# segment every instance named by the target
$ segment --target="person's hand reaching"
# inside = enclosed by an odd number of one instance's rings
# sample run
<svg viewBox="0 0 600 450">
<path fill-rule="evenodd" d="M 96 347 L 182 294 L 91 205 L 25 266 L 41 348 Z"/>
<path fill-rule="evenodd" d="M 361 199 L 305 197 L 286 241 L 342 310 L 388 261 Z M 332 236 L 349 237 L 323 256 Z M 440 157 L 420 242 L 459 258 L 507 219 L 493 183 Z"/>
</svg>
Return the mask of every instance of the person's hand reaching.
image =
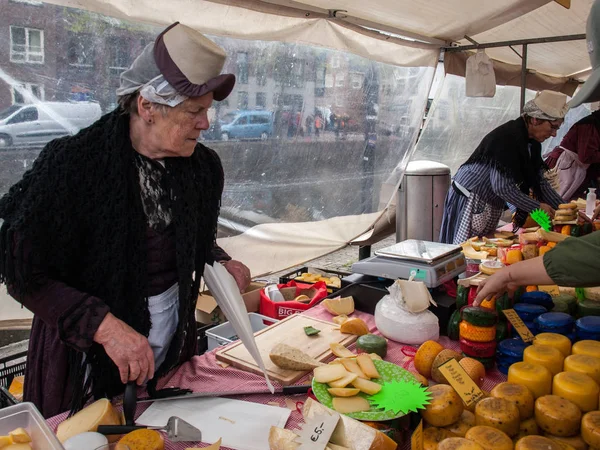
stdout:
<svg viewBox="0 0 600 450">
<path fill-rule="evenodd" d="M 477 291 L 477 295 L 473 303 L 474 306 L 479 306 L 483 300 L 490 299 L 494 297 L 498 298 L 507 292 L 511 295 L 515 292 L 518 286 L 511 282 L 508 268 L 505 268 L 492 275 L 481 283 L 478 287 Z"/>
<path fill-rule="evenodd" d="M 109 312 L 100 325 L 94 336 L 94 341 L 102 345 L 108 355 L 118 368 L 120 373 L 121 381 L 125 384 L 129 381 L 136 381 L 138 385 L 142 385 L 145 381 L 153 378 L 155 369 L 154 355 L 147 338 L 136 331 L 124 322 L 120 320 Z"/>
<path fill-rule="evenodd" d="M 225 268 L 234 278 L 240 290 L 240 292 L 244 292 L 249 285 L 251 281 L 251 276 L 249 268 L 239 261 L 233 260 L 221 262 Z"/>
</svg>

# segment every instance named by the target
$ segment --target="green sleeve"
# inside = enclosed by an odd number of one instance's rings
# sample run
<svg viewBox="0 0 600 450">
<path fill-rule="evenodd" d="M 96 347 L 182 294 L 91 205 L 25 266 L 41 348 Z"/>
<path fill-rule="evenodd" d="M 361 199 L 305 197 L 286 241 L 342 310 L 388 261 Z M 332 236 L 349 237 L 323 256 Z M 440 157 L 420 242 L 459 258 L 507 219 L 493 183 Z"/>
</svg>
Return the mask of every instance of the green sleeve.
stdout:
<svg viewBox="0 0 600 450">
<path fill-rule="evenodd" d="M 589 287 L 600 286 L 600 231 L 578 238 L 569 238 L 559 244 L 552 250 L 544 254 L 543 260 L 546 271 L 552 280 L 559 286 L 578 287 Z"/>
</svg>

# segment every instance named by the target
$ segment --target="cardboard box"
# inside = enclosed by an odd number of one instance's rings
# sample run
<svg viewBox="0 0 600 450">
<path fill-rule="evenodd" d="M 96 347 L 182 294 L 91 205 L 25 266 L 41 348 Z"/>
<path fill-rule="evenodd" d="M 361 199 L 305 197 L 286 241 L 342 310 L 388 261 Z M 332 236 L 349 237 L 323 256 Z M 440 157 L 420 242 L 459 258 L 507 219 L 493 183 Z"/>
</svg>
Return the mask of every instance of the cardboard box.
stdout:
<svg viewBox="0 0 600 450">
<path fill-rule="evenodd" d="M 218 306 L 216 300 L 212 297 L 211 292 L 207 290 L 200 293 L 197 300 L 196 309 L 195 313 L 197 322 L 205 324 L 218 324 L 228 321 Z M 266 283 L 255 282 L 251 282 L 249 286 L 242 295 L 246 308 L 248 312 L 258 312 L 260 304 L 260 290 L 265 287 Z"/>
</svg>

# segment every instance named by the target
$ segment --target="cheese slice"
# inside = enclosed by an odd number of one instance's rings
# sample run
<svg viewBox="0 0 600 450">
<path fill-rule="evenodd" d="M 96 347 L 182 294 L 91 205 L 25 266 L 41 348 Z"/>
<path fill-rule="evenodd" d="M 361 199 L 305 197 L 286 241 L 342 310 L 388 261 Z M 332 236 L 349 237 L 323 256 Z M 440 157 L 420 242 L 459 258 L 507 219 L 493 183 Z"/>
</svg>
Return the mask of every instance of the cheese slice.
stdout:
<svg viewBox="0 0 600 450">
<path fill-rule="evenodd" d="M 307 371 L 323 365 L 323 363 L 321 363 L 299 349 L 293 347 L 286 344 L 281 343 L 274 346 L 269 353 L 269 357 L 274 364 L 280 368 L 286 370 Z"/>
<path fill-rule="evenodd" d="M 353 397 L 335 397 L 332 399 L 332 403 L 334 410 L 338 412 L 343 414 L 350 413 L 361 412 L 370 410 L 370 406 L 369 401 L 362 397 L 355 396 Z"/>
<path fill-rule="evenodd" d="M 14 443 L 27 443 L 31 442 L 31 438 L 27 432 L 24 428 L 21 427 L 16 429 L 9 432 L 9 435 Z"/>
<path fill-rule="evenodd" d="M 63 443 L 71 437 L 84 432 L 96 431 L 99 425 L 121 425 L 121 418 L 108 399 L 100 399 L 80 411 L 57 426 L 56 434 L 59 440 Z"/>
</svg>

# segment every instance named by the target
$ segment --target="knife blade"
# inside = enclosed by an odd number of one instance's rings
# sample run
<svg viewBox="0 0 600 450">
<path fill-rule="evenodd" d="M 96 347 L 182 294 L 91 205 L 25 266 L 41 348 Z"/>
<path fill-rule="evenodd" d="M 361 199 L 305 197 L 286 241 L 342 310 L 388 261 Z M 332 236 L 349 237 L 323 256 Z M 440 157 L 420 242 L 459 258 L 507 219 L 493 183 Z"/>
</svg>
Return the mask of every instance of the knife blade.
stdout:
<svg viewBox="0 0 600 450">
<path fill-rule="evenodd" d="M 138 399 L 136 403 L 160 402 L 170 400 L 181 400 L 195 398 L 204 398 L 245 395 L 272 394 L 267 390 L 263 391 L 233 390 L 235 391 L 217 392 L 199 392 L 161 398 L 148 398 Z M 285 386 L 281 389 L 275 390 L 274 394 L 287 395 L 293 395 L 306 394 L 311 387 L 311 385 L 295 385 L 291 386 Z"/>
</svg>

